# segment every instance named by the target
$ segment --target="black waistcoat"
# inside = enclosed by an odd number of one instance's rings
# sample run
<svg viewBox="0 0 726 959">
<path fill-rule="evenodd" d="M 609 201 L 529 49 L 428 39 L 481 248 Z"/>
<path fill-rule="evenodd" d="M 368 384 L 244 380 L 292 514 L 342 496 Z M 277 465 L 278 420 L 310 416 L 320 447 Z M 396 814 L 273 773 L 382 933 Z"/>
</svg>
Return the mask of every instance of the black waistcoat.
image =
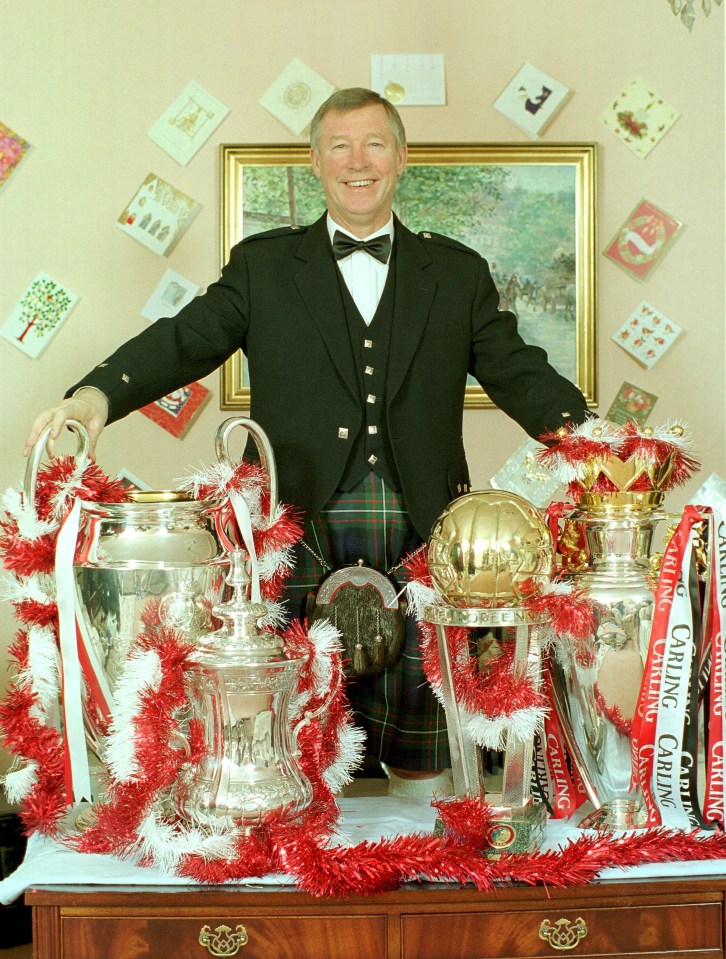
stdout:
<svg viewBox="0 0 726 959">
<path fill-rule="evenodd" d="M 370 324 L 366 325 L 350 293 L 343 277 L 339 274 L 340 288 L 349 330 L 351 347 L 357 372 L 358 386 L 364 415 L 362 428 L 353 440 L 352 449 L 339 485 L 341 490 L 351 490 L 371 470 L 383 478 L 386 483 L 397 491 L 401 487 L 389 440 L 386 418 L 385 391 L 392 324 L 394 311 L 395 271 L 395 258 L 392 252 L 386 283 L 375 314 Z"/>
</svg>

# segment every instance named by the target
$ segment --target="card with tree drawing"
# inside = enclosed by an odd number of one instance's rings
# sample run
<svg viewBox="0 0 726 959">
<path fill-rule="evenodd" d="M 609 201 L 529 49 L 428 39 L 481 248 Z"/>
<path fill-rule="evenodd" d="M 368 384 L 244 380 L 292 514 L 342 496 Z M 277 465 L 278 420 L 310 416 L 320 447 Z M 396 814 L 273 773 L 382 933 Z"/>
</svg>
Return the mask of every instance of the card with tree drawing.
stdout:
<svg viewBox="0 0 726 959">
<path fill-rule="evenodd" d="M 0 334 L 17 348 L 32 358 L 38 358 L 49 344 L 69 315 L 78 300 L 78 296 L 43 272 L 39 272 L 0 329 Z"/>
</svg>

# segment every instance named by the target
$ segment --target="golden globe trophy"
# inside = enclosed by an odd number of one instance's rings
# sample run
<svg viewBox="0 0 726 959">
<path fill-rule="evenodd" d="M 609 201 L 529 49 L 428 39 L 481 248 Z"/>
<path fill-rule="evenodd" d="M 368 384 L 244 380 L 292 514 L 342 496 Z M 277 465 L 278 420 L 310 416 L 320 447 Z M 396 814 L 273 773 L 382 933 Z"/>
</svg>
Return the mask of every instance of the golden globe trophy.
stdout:
<svg viewBox="0 0 726 959">
<path fill-rule="evenodd" d="M 472 728 L 472 714 L 456 695 L 454 678 L 459 664 L 452 660 L 446 629 L 457 626 L 474 631 L 474 636 L 496 630 L 500 634 L 499 645 L 513 644 L 512 678 L 527 676 L 537 690 L 540 683 L 540 632 L 544 619 L 530 613 L 522 604 L 525 599 L 541 592 L 553 576 L 554 552 L 550 531 L 536 508 L 521 496 L 501 490 L 474 491 L 452 501 L 434 526 L 428 543 L 428 564 L 433 584 L 442 601 L 425 606 L 422 619 L 435 626 L 441 669 L 441 694 L 446 716 L 455 793 L 460 796 L 485 797 L 482 756 L 484 748 L 504 749 L 505 757 L 501 793 L 486 795 L 495 812 L 486 855 L 497 856 L 505 852 L 528 852 L 538 848 L 543 837 L 546 817 L 544 805 L 534 802 L 530 790 L 535 728 L 524 731 L 493 724 L 490 737 L 478 735 Z M 472 655 L 466 649 L 459 656 Z"/>
</svg>

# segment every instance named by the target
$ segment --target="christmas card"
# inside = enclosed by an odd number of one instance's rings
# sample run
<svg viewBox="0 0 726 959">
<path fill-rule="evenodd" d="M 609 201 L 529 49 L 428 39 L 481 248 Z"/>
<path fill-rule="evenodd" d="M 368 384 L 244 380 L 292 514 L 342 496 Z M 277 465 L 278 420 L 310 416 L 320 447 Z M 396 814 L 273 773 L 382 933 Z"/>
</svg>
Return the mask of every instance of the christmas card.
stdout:
<svg viewBox="0 0 726 959">
<path fill-rule="evenodd" d="M 561 485 L 537 459 L 537 452 L 545 447 L 533 439 L 528 439 L 512 454 L 490 480 L 490 486 L 495 489 L 506 490 L 520 495 L 539 508 L 544 508 L 551 502 Z"/>
<path fill-rule="evenodd" d="M 391 55 L 371 55 L 371 88 L 396 106 L 446 105 L 445 71 L 444 54 L 391 54 Z"/>
<path fill-rule="evenodd" d="M 131 491 L 150 491 L 154 488 L 125 467 L 117 472 L 117 478 L 122 485 L 127 489 Z"/>
<path fill-rule="evenodd" d="M 642 301 L 636 309 L 613 335 L 612 339 L 638 362 L 650 369 L 662 356 L 682 331 L 678 325 L 659 312 L 646 301 Z"/>
<path fill-rule="evenodd" d="M 152 322 L 162 317 L 175 315 L 198 294 L 201 287 L 172 270 L 168 269 L 165 273 L 141 312 L 142 316 Z"/>
<path fill-rule="evenodd" d="M 38 358 L 49 344 L 69 315 L 78 300 L 78 296 L 43 272 L 39 272 L 32 282 L 15 308 L 0 329 L 0 334 L 17 348 L 32 358 Z"/>
<path fill-rule="evenodd" d="M 691 505 L 700 506 L 708 506 L 726 515 L 726 481 L 716 473 L 711 473 L 689 501 Z"/>
<path fill-rule="evenodd" d="M 172 251 L 201 208 L 199 204 L 179 190 L 153 173 L 149 173 L 132 199 L 117 220 L 117 225 L 125 232 L 157 254 L 166 256 Z"/>
<path fill-rule="evenodd" d="M 287 66 L 258 101 L 265 108 L 296 135 L 301 135 L 309 125 L 317 109 L 335 90 L 336 87 L 295 57 Z"/>
<path fill-rule="evenodd" d="M 525 63 L 494 103 L 494 107 L 532 138 L 537 138 L 551 121 L 564 104 L 570 92 L 569 88 L 529 63 Z"/>
<path fill-rule="evenodd" d="M 177 162 L 182 165 L 186 165 L 211 135 L 230 111 L 228 107 L 215 98 L 198 83 L 192 80 L 147 134 Z"/>
<path fill-rule="evenodd" d="M 639 279 L 645 279 L 681 231 L 683 224 L 648 201 L 643 199 L 638 204 L 620 228 L 603 254 Z"/>
<path fill-rule="evenodd" d="M 4 124 L 0 122 L 0 187 L 7 181 L 11 173 L 15 170 L 30 148 L 30 144 Z"/>
<path fill-rule="evenodd" d="M 177 438 L 182 438 L 186 433 L 208 399 L 210 395 L 210 391 L 200 383 L 196 382 L 177 390 L 142 408 L 139 411 Z"/>
<path fill-rule="evenodd" d="M 606 419 L 619 424 L 624 425 L 628 420 L 632 420 L 641 425 L 646 422 L 658 397 L 628 382 L 623 382 L 606 415 Z"/>
<path fill-rule="evenodd" d="M 663 137 L 680 116 L 679 112 L 662 98 L 640 78 L 635 78 L 622 88 L 614 100 L 600 118 L 604 125 L 609 129 L 639 157 L 644 158 Z"/>
</svg>

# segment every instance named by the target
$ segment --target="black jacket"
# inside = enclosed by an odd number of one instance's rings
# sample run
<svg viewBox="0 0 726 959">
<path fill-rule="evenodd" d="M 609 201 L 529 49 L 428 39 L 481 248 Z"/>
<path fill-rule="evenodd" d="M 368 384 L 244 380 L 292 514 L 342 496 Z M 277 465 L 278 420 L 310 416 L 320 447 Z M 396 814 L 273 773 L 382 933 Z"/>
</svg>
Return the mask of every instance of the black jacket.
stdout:
<svg viewBox="0 0 726 959">
<path fill-rule="evenodd" d="M 286 228 L 253 236 L 235 246 L 219 280 L 175 317 L 159 320 L 127 343 L 68 392 L 85 385 L 97 386 L 110 398 L 110 422 L 213 371 L 241 346 L 248 358 L 252 417 L 270 437 L 279 472 L 280 498 L 313 514 L 330 498 L 343 474 L 351 445 L 363 421 L 362 405 L 335 265 L 324 216 L 310 227 Z M 476 252 L 446 237 L 426 232 L 416 235 L 395 221 L 396 269 L 395 306 L 386 390 L 387 426 L 407 509 L 423 539 L 448 501 L 468 487 L 469 479 L 462 437 L 463 403 L 468 372 L 474 375 L 495 403 L 535 438 L 569 420 L 582 422 L 588 410 L 581 392 L 549 365 L 545 352 L 522 341 L 512 313 L 498 311 L 499 298 L 485 261 Z"/>
</svg>

